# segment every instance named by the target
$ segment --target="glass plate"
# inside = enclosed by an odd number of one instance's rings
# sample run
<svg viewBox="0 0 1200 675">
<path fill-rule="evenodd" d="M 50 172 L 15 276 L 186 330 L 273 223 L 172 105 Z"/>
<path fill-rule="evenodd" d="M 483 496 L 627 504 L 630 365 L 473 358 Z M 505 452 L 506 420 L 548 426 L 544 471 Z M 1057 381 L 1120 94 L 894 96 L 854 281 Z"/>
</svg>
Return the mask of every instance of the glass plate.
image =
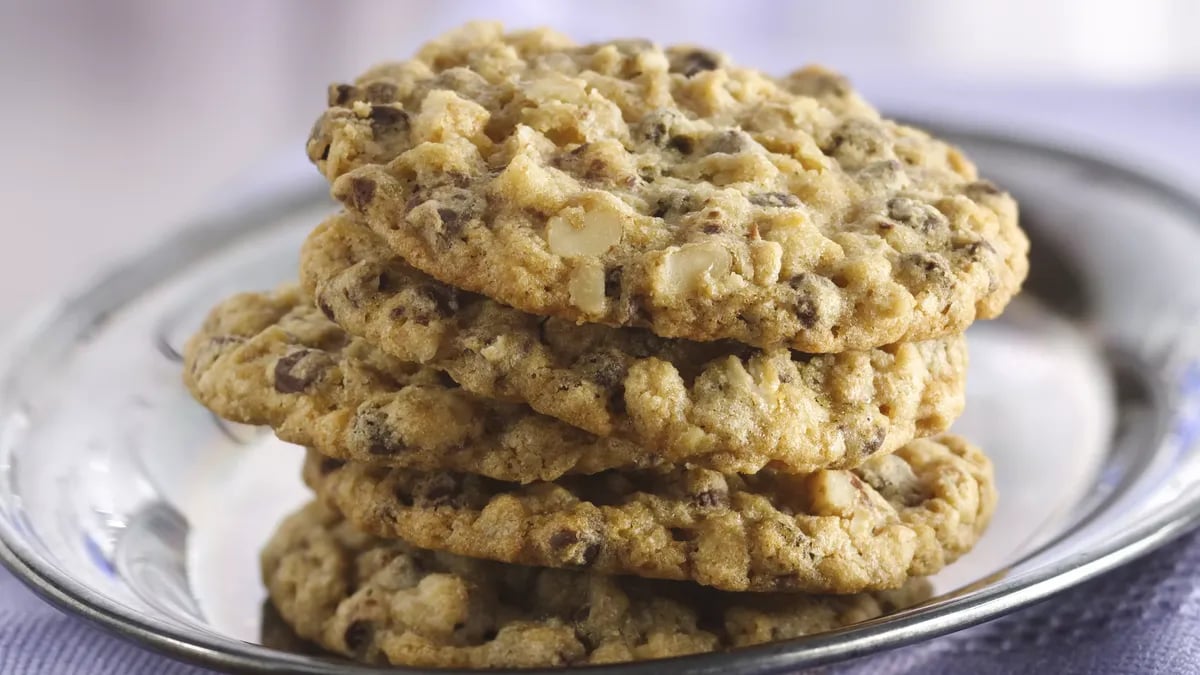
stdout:
<svg viewBox="0 0 1200 675">
<path fill-rule="evenodd" d="M 269 288 L 294 276 L 298 247 L 307 231 L 333 209 L 318 179 L 272 186 L 269 195 L 235 199 L 225 209 L 27 321 L 6 341 L 0 385 L 0 559 L 31 586 L 55 604 L 180 658 L 226 668 L 314 673 L 358 671 L 347 663 L 284 650 L 277 625 L 263 619 L 263 590 L 258 577 L 257 551 L 279 518 L 306 499 L 299 478 L 300 451 L 257 429 L 220 422 L 191 400 L 180 381 L 179 350 L 210 305 L 237 290 Z M 1192 282 L 1200 252 L 1200 206 L 1186 195 L 1103 161 L 1030 143 L 969 133 L 947 133 L 976 159 L 985 174 L 1015 193 L 1034 243 L 1033 270 L 1026 291 L 1000 320 L 973 326 L 968 410 L 955 428 L 982 445 L 995 461 L 1002 498 L 993 525 L 976 550 L 934 578 L 939 598 L 904 613 L 826 634 L 716 654 L 674 659 L 670 666 L 682 672 L 762 672 L 834 661 L 960 629 L 1067 588 L 1163 543 L 1192 525 L 1200 512 L 1200 458 L 1195 441 L 1200 421 L 1200 373 L 1193 338 L 1200 306 L 1200 286 Z M 646 673 L 662 669 L 662 662 L 601 668 Z"/>
</svg>

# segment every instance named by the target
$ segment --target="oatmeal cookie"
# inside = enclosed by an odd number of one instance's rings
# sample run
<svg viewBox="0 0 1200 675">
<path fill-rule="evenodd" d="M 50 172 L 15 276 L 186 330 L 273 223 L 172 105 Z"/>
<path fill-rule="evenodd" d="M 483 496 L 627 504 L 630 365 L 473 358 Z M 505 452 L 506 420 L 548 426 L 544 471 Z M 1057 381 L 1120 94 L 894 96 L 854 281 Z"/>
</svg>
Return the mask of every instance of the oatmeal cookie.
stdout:
<svg viewBox="0 0 1200 675">
<path fill-rule="evenodd" d="M 957 149 L 917 129 L 884 119 L 838 76 L 811 66 L 781 79 L 731 64 L 723 55 L 694 47 L 661 48 L 639 39 L 580 45 L 544 29 L 505 34 L 497 24 L 472 24 L 429 43 L 408 61 L 375 66 L 351 84 L 336 85 L 308 143 L 308 154 L 333 184 L 332 194 L 412 265 L 444 282 L 528 312 L 582 322 L 645 327 L 662 336 L 706 341 L 727 338 L 760 347 L 785 346 L 812 353 L 862 349 L 959 333 L 976 319 L 998 316 L 1027 274 L 1028 241 L 1018 226 L 1016 204 L 1006 192 L 984 179 Z"/>
<path fill-rule="evenodd" d="M 860 463 L 869 451 L 891 450 L 895 444 L 878 424 L 894 401 L 905 401 L 905 392 L 876 391 L 862 414 L 790 431 L 815 434 L 807 444 L 780 441 L 774 448 L 726 434 L 727 443 L 721 446 L 698 434 L 690 444 L 685 437 L 671 446 L 646 445 L 618 436 L 598 436 L 535 412 L 525 405 L 494 400 L 466 391 L 440 370 L 391 357 L 364 339 L 350 336 L 327 317 L 296 287 L 269 293 L 242 293 L 218 305 L 185 349 L 185 380 L 195 397 L 216 414 L 236 422 L 271 426 L 283 440 L 312 447 L 331 457 L 413 468 L 467 471 L 509 481 L 549 480 L 567 473 L 591 473 L 611 468 L 636 468 L 685 462 L 729 472 L 752 472 L 768 464 L 799 472 L 836 464 Z M 871 379 L 872 364 L 840 356 L 819 358 L 841 388 L 831 387 L 829 397 L 850 398 L 874 391 L 876 379 L 888 384 L 888 374 Z M 729 389 L 729 401 L 713 400 L 709 409 L 693 412 L 695 404 L 676 414 L 707 420 L 736 415 L 738 390 L 722 381 L 728 372 L 748 377 L 745 363 L 728 357 L 723 368 L 715 368 L 708 387 Z M 634 382 L 633 390 L 651 392 L 666 364 L 658 360 L 645 369 L 647 382 Z M 930 419 L 938 416 L 937 387 L 928 387 L 922 405 Z M 918 355 L 901 351 L 899 374 L 913 369 Z M 646 428 L 672 430 L 669 420 L 646 423 Z M 869 434 L 854 435 L 855 425 L 870 422 Z M 654 415 L 653 402 L 633 406 Z M 755 368 L 753 358 L 748 362 L 753 371 L 772 368 L 770 361 Z M 888 366 L 891 355 L 881 351 L 877 362 Z M 836 445 L 827 449 L 816 444 L 823 438 Z M 752 437 L 759 430 L 743 426 L 745 436 Z M 818 368 L 802 370 L 814 377 Z M 684 386 L 675 372 L 675 386 Z M 901 424 L 892 433 L 905 433 Z"/>
<path fill-rule="evenodd" d="M 607 576 L 577 571 L 532 568 L 478 560 L 420 549 L 401 541 L 379 539 L 356 531 L 335 512 L 313 503 L 284 520 L 262 553 L 263 580 L 281 616 L 302 636 L 344 656 L 369 663 L 417 666 L 475 668 L 555 666 L 651 659 L 750 645 L 822 632 L 867 620 L 919 603 L 931 596 L 928 582 L 913 578 L 898 590 L 843 596 L 724 593 L 685 583 Z"/>
<path fill-rule="evenodd" d="M 570 472 L 591 473 L 615 467 L 646 467 L 662 463 L 658 454 L 621 439 L 601 438 L 531 411 L 527 406 L 488 400 L 463 390 L 439 370 L 391 358 L 359 338 L 350 338 L 340 327 L 327 319 L 296 286 L 289 286 L 272 293 L 244 293 L 233 296 L 214 308 L 198 333 L 192 337 L 184 351 L 184 380 L 195 398 L 219 416 L 239 423 L 270 426 L 282 440 L 316 448 L 329 457 L 411 468 L 467 471 L 509 481 L 549 480 Z"/>
<path fill-rule="evenodd" d="M 529 565 L 586 569 L 594 572 L 690 581 L 724 590 L 847 593 L 900 587 L 908 577 L 932 574 L 970 549 L 982 534 L 995 504 L 994 478 L 989 460 L 978 450 L 954 435 L 914 441 L 891 455 L 878 456 L 855 470 L 827 470 L 798 475 L 765 470 L 750 476 L 729 476 L 701 468 L 609 472 L 520 485 L 457 472 L 392 469 L 368 464 L 333 462 L 310 450 L 304 469 L 305 482 L 325 501 L 363 531 L 465 556 Z"/>
</svg>

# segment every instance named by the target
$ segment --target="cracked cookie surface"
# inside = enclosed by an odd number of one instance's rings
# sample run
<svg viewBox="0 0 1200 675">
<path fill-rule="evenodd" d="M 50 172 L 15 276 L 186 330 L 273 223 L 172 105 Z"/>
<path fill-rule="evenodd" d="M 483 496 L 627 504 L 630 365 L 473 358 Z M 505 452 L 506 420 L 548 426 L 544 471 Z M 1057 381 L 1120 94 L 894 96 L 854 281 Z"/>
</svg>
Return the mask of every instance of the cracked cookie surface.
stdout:
<svg viewBox="0 0 1200 675">
<path fill-rule="evenodd" d="M 850 593 L 899 587 L 907 578 L 933 574 L 971 548 L 983 532 L 995 506 L 995 490 L 991 464 L 980 451 L 956 436 L 913 441 L 893 454 L 876 457 L 855 470 L 828 470 L 790 476 L 766 470 L 752 476 L 730 476 L 699 468 L 609 472 L 520 485 L 449 471 L 427 472 L 331 461 L 310 450 L 303 477 L 319 498 L 366 532 L 464 556 L 528 565 L 582 569 L 602 573 L 689 581 L 729 591 L 798 591 L 814 593 Z"/>
<path fill-rule="evenodd" d="M 510 481 L 550 480 L 566 473 L 591 473 L 612 468 L 635 468 L 686 462 L 730 472 L 751 472 L 770 464 L 798 472 L 866 457 L 850 452 L 856 424 L 868 430 L 857 437 L 872 452 L 895 449 L 894 436 L 907 430 L 892 426 L 893 435 L 880 434 L 881 406 L 894 405 L 893 415 L 904 414 L 914 397 L 902 375 L 917 368 L 918 350 L 878 353 L 879 376 L 870 379 L 875 363 L 846 355 L 824 356 L 796 371 L 833 380 L 828 397 L 860 397 L 862 414 L 810 425 L 805 432 L 837 444 L 825 449 L 808 439 L 740 444 L 738 436 L 726 432 L 724 446 L 698 432 L 692 435 L 680 422 L 682 438 L 671 445 L 657 445 L 658 436 L 629 434 L 645 443 L 618 436 L 598 436 L 531 410 L 528 406 L 472 394 L 435 368 L 392 358 L 366 340 L 351 336 L 322 313 L 296 286 L 270 293 L 237 294 L 215 307 L 185 350 L 185 380 L 195 397 L 216 414 L 235 422 L 271 426 L 283 440 L 316 448 L 330 457 L 416 468 L 466 471 Z M 669 402 L 686 421 L 698 418 L 753 437 L 757 429 L 732 420 L 739 396 L 757 396 L 755 390 L 743 392 L 726 381 L 728 372 L 750 378 L 743 362 L 729 357 L 707 377 L 714 394 L 700 407 L 683 393 Z M 650 359 L 641 381 L 628 388 L 645 399 L 671 392 L 662 387 L 682 387 L 680 379 L 665 362 Z M 942 412 L 940 387 L 928 387 L 916 418 L 938 419 Z M 635 401 L 632 407 L 648 416 L 666 413 L 668 401 Z M 674 417 L 646 422 L 653 432 L 675 432 Z M 750 359 L 751 370 L 774 372 L 770 361 L 756 367 Z M 817 421 L 831 411 L 807 411 Z M 897 360 L 902 366 L 893 372 L 882 367 Z M 781 437 L 787 429 L 777 427 L 773 436 Z M 812 395 L 804 403 L 818 405 Z"/>
<path fill-rule="evenodd" d="M 467 390 L 488 398 L 526 403 L 537 411 L 600 435 L 624 438 L 673 458 L 720 456 L 720 469 L 746 473 L 775 461 L 795 472 L 857 465 L 874 454 L 891 452 L 914 438 L 944 432 L 961 412 L 965 400 L 966 340 L 960 335 L 857 352 L 813 356 L 781 348 L 758 350 L 731 341 L 705 342 L 661 338 L 644 329 L 616 328 L 531 315 L 441 283 L 403 263 L 367 228 L 339 213 L 320 225 L 309 237 L 302 252 L 301 275 L 305 287 L 325 313 L 349 331 L 397 358 L 443 369 Z"/>
<path fill-rule="evenodd" d="M 723 593 L 688 584 L 508 565 L 424 550 L 398 540 L 379 539 L 355 530 L 335 512 L 313 502 L 283 521 L 262 553 L 263 577 L 273 604 L 296 633 L 334 652 L 367 663 L 435 667 L 525 667 L 617 662 L 667 657 L 749 645 L 813 634 L 857 623 L 919 603 L 931 595 L 925 580 L 915 578 L 896 591 L 841 596 Z"/>
<path fill-rule="evenodd" d="M 722 55 L 691 47 L 660 48 L 646 41 L 628 40 L 580 46 L 549 30 L 506 33 L 496 24 L 472 24 L 429 43 L 408 61 L 376 65 L 351 84 L 336 85 L 307 145 L 309 156 L 333 184 L 333 194 L 411 264 L 440 280 L 528 312 L 579 321 L 649 328 L 658 335 L 706 341 L 726 338 L 761 347 L 783 345 L 811 353 L 860 349 L 960 333 L 975 319 L 997 317 L 1027 275 L 1028 240 L 1017 225 L 1017 205 L 1007 193 L 984 179 L 957 149 L 919 130 L 884 119 L 837 75 L 813 66 L 778 79 L 731 63 Z"/>
</svg>

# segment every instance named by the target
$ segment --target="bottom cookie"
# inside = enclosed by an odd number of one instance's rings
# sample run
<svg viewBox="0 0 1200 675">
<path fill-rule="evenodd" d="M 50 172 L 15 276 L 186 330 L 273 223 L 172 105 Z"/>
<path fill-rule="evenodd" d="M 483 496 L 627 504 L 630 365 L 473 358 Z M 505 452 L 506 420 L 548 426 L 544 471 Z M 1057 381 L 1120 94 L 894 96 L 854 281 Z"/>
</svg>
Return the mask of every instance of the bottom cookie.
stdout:
<svg viewBox="0 0 1200 675">
<path fill-rule="evenodd" d="M 692 584 L 497 563 L 420 549 L 398 540 L 380 539 L 355 530 L 333 510 L 313 502 L 284 521 L 262 553 L 263 575 L 271 601 L 297 634 L 329 650 L 367 663 L 436 667 L 528 667 L 630 661 L 705 652 L 823 632 L 866 620 L 921 602 L 930 596 L 930 585 L 923 579 L 911 579 L 899 590 L 840 596 L 722 592 Z"/>
</svg>

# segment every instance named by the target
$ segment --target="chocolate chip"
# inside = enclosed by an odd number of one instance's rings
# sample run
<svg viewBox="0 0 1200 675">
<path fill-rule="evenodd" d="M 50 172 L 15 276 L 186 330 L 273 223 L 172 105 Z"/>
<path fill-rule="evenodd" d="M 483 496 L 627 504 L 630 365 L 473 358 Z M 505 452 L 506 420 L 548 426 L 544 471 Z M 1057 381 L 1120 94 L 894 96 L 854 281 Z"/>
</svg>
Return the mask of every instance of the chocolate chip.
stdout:
<svg viewBox="0 0 1200 675">
<path fill-rule="evenodd" d="M 883 128 L 877 123 L 859 119 L 850 119 L 843 123 L 820 144 L 820 149 L 828 155 L 836 158 L 845 164 L 863 166 L 886 155 L 891 144 Z"/>
<path fill-rule="evenodd" d="M 327 475 L 338 469 L 345 465 L 345 461 L 340 459 L 328 457 L 323 457 L 320 462 L 318 470 L 321 475 Z"/>
<path fill-rule="evenodd" d="M 274 370 L 274 387 L 276 391 L 287 394 L 300 393 L 322 376 L 329 366 L 329 359 L 323 352 L 307 349 L 302 349 L 293 352 L 279 359 L 276 363 Z"/>
<path fill-rule="evenodd" d="M 682 135 L 671 136 L 668 142 L 667 147 L 684 155 L 689 155 L 693 152 L 695 144 L 694 140 L 690 137 Z"/>
<path fill-rule="evenodd" d="M 661 146 L 663 142 L 666 138 L 668 133 L 667 125 L 662 120 L 656 120 L 647 127 L 643 132 L 646 140 L 657 146 Z"/>
<path fill-rule="evenodd" d="M 691 77 L 701 72 L 713 70 L 719 67 L 719 56 L 702 50 L 693 50 L 672 61 L 671 72 L 681 73 L 686 77 Z"/>
<path fill-rule="evenodd" d="M 345 106 L 357 97 L 357 89 L 353 85 L 347 84 L 334 84 L 329 87 L 328 92 L 328 106 Z"/>
<path fill-rule="evenodd" d="M 557 549 L 565 548 L 580 541 L 578 532 L 571 530 L 560 530 L 551 535 L 549 541 L 550 545 Z"/>
<path fill-rule="evenodd" d="M 438 215 L 442 222 L 443 228 L 448 232 L 456 232 L 461 231 L 460 222 L 461 215 L 458 212 L 448 208 L 439 208 L 437 211 Z"/>
<path fill-rule="evenodd" d="M 743 131 L 736 129 L 730 129 L 715 134 L 707 138 L 705 148 L 708 154 L 718 153 L 735 154 L 746 151 L 754 145 L 753 139 Z"/>
<path fill-rule="evenodd" d="M 572 614 L 572 621 L 576 623 L 581 623 L 587 620 L 590 615 L 591 605 L 585 603 L 576 608 Z"/>
<path fill-rule="evenodd" d="M 707 223 L 702 227 L 702 231 L 707 234 L 716 234 L 720 233 L 724 230 L 724 226 L 720 223 Z"/>
<path fill-rule="evenodd" d="M 373 200 L 376 192 L 377 184 L 373 179 L 357 176 L 350 177 L 350 206 L 361 212 L 365 211 Z"/>
<path fill-rule="evenodd" d="M 663 147 L 670 137 L 672 129 L 677 119 L 677 113 L 669 110 L 656 110 L 646 115 L 638 124 L 635 130 L 637 136 L 655 146 Z"/>
<path fill-rule="evenodd" d="M 942 255 L 933 253 L 912 253 L 904 256 L 897 262 L 895 270 L 897 280 L 914 292 L 924 292 L 933 287 L 946 285 L 951 283 L 951 274 L 948 263 Z"/>
<path fill-rule="evenodd" d="M 752 193 L 748 198 L 751 204 L 762 207 L 787 208 L 793 208 L 802 206 L 799 198 L 791 194 L 780 192 Z"/>
<path fill-rule="evenodd" d="M 485 199 L 469 190 L 449 185 L 442 185 L 433 189 L 426 195 L 424 201 L 430 202 L 437 208 L 431 209 L 423 205 L 417 210 L 421 217 L 414 221 L 410 215 L 410 221 L 421 226 L 430 242 L 443 250 L 451 245 L 454 239 L 460 236 L 468 223 L 482 214 L 485 207 Z M 418 205 L 410 202 L 411 206 Z"/>
<path fill-rule="evenodd" d="M 611 298 L 615 298 L 619 297 L 621 293 L 623 269 L 620 265 L 606 271 L 604 291 L 606 297 Z"/>
<path fill-rule="evenodd" d="M 692 500 L 697 507 L 708 508 L 723 506 L 728 504 L 728 493 L 722 490 L 712 489 L 708 489 L 693 495 Z"/>
<path fill-rule="evenodd" d="M 798 299 L 796 305 L 796 317 L 801 326 L 811 329 L 817 324 L 819 316 L 818 313 L 818 306 L 811 296 L 805 295 L 801 295 Z"/>
<path fill-rule="evenodd" d="M 427 326 L 435 319 L 450 317 L 458 310 L 459 304 L 457 290 L 451 287 L 439 285 L 423 285 L 412 289 L 413 298 L 406 304 L 397 305 L 390 313 L 391 317 L 399 321 L 408 321 L 421 326 Z"/>
<path fill-rule="evenodd" d="M 549 538 L 548 542 L 552 548 L 561 555 L 563 564 L 580 565 L 590 565 L 598 556 L 601 548 L 598 541 L 585 539 L 578 531 L 567 529 L 560 529 Z M 582 543 L 582 548 L 578 547 Z"/>
<path fill-rule="evenodd" d="M 398 93 L 398 89 L 396 85 L 390 82 L 382 81 L 369 83 L 365 88 L 365 97 L 367 102 L 374 104 L 383 104 L 390 103 L 396 100 Z"/>
<path fill-rule="evenodd" d="M 319 298 L 317 301 L 317 306 L 322 314 L 331 321 L 334 321 L 334 307 L 329 306 L 326 302 L 324 298 Z"/>
<path fill-rule="evenodd" d="M 394 455 L 399 454 L 407 450 L 405 446 L 394 439 L 386 414 L 377 407 L 365 406 L 356 412 L 351 432 L 355 444 L 366 447 L 369 454 L 379 456 Z"/>
<path fill-rule="evenodd" d="M 932 206 L 919 200 L 907 197 L 894 197 L 887 202 L 887 217 L 928 235 L 936 230 L 948 229 L 949 223 L 945 215 Z"/>
<path fill-rule="evenodd" d="M 358 655 L 362 655 L 370 645 L 374 632 L 374 626 L 370 621 L 364 620 L 355 620 L 347 628 L 344 634 L 343 639 L 346 646 L 350 651 Z"/>
<path fill-rule="evenodd" d="M 600 542 L 589 542 L 582 553 L 582 565 L 591 565 L 599 555 L 601 548 Z"/>
<path fill-rule="evenodd" d="M 368 116 L 371 122 L 372 131 L 377 134 L 384 132 L 408 130 L 410 124 L 408 113 L 401 108 L 390 105 L 373 105 Z"/>
<path fill-rule="evenodd" d="M 698 210 L 695 196 L 681 190 L 673 190 L 658 197 L 651 215 L 655 217 L 665 217 L 671 215 L 680 215 Z"/>
</svg>

